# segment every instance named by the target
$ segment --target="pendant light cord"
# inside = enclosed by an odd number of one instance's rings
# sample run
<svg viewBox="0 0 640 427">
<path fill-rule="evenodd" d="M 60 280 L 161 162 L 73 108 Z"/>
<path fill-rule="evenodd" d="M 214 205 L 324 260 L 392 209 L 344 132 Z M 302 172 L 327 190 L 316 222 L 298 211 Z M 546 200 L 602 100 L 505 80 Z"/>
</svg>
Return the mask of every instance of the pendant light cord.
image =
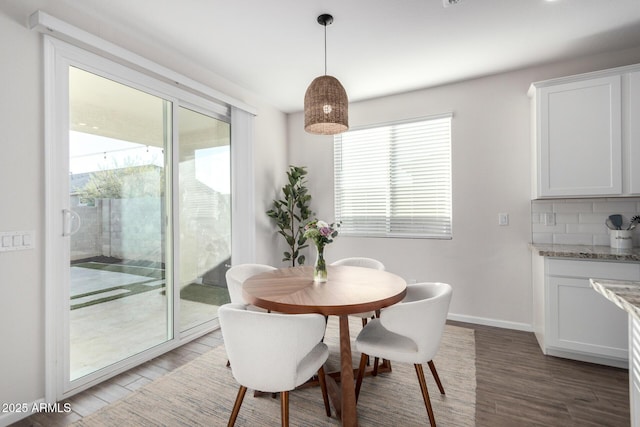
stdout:
<svg viewBox="0 0 640 427">
<path fill-rule="evenodd" d="M 327 74 L 327 41 L 326 36 L 327 32 L 326 29 L 327 25 L 326 23 L 322 26 L 324 26 L 324 59 L 325 65 L 324 71 L 325 77 Z"/>
</svg>

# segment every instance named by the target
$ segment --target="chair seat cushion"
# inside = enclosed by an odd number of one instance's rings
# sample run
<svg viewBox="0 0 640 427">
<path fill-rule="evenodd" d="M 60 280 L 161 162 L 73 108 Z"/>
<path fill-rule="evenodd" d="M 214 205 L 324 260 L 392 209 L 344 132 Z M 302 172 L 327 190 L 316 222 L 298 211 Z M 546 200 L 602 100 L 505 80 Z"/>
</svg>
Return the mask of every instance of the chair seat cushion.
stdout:
<svg viewBox="0 0 640 427">
<path fill-rule="evenodd" d="M 379 319 L 373 319 L 361 330 L 356 339 L 355 343 L 357 351 L 364 353 L 370 356 L 406 363 L 422 363 L 417 358 L 418 347 L 414 341 L 404 336 L 395 333 L 388 330 L 381 324 Z"/>
</svg>

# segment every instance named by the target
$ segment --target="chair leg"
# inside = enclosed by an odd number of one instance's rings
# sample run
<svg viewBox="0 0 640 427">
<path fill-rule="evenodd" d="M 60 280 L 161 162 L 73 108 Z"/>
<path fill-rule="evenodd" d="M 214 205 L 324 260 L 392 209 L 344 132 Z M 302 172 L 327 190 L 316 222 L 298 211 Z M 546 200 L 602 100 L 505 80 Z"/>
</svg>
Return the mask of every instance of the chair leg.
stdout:
<svg viewBox="0 0 640 427">
<path fill-rule="evenodd" d="M 440 393 L 444 395 L 445 393 L 444 389 L 441 382 L 435 366 L 433 361 L 432 360 L 428 362 L 428 365 L 436 382 L 439 389 Z"/>
<path fill-rule="evenodd" d="M 366 354 L 362 353 L 361 356 L 358 373 L 356 381 L 355 393 L 356 395 L 356 403 L 357 403 L 364 373 L 365 368 L 368 357 Z"/>
<path fill-rule="evenodd" d="M 325 332 L 324 332 L 322 337 L 321 342 L 324 342 L 325 337 L 326 333 L 326 326 L 328 322 L 328 316 L 325 315 L 324 317 L 325 323 Z"/>
<path fill-rule="evenodd" d="M 362 327 L 365 328 L 363 327 L 367 326 L 367 321 L 368 321 L 366 317 L 364 317 L 360 320 L 362 320 Z M 367 356 L 367 366 L 369 366 L 369 359 Z"/>
<path fill-rule="evenodd" d="M 282 427 L 288 427 L 289 425 L 289 392 L 287 391 L 283 391 L 279 394 L 281 394 L 281 423 Z"/>
<path fill-rule="evenodd" d="M 372 373 L 372 376 L 377 376 L 378 373 L 379 359 L 380 358 L 376 357 L 374 359 L 374 365 Z"/>
<path fill-rule="evenodd" d="M 364 318 L 361 318 L 362 327 L 364 328 L 367 324 L 368 323 L 368 319 L 366 317 L 362 317 Z M 367 358 L 366 365 L 369 366 L 370 362 L 368 356 Z"/>
<path fill-rule="evenodd" d="M 235 423 L 238 414 L 244 398 L 247 388 L 243 386 L 240 386 L 232 412 L 228 423 L 228 427 L 233 427 Z"/>
<path fill-rule="evenodd" d="M 423 397 L 424 402 L 427 410 L 430 423 L 432 427 L 436 427 L 435 419 L 425 379 L 423 368 L 421 364 L 414 364 L 415 368 L 418 378 Z"/>
<path fill-rule="evenodd" d="M 331 411 L 328 398 L 326 382 L 324 367 L 323 369 L 322 365 L 318 371 L 318 378 L 320 386 L 325 407 L 326 414 L 329 418 L 331 415 Z"/>
<path fill-rule="evenodd" d="M 361 320 L 363 328 L 367 325 L 368 321 L 368 318 L 362 318 Z M 370 359 L 367 355 L 367 359 L 366 364 L 368 367 L 370 364 Z M 375 319 L 375 315 L 371 317 L 371 319 Z M 377 374 L 377 370 L 376 368 L 376 372 Z"/>
</svg>

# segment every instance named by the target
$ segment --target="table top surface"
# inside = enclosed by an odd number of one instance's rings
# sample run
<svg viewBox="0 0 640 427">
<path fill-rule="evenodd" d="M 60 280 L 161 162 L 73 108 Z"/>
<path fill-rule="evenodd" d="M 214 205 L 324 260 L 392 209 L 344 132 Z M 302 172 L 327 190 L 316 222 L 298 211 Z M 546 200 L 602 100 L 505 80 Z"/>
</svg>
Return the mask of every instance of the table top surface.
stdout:
<svg viewBox="0 0 640 427">
<path fill-rule="evenodd" d="M 318 313 L 325 315 L 345 315 L 377 310 L 401 301 L 406 294 L 406 281 L 395 274 L 384 271 L 361 267 L 341 266 L 328 266 L 328 281 L 323 283 L 313 282 L 313 267 L 291 267 L 258 274 L 247 279 L 242 285 L 244 298 L 253 305 L 274 311 L 293 314 Z"/>
</svg>

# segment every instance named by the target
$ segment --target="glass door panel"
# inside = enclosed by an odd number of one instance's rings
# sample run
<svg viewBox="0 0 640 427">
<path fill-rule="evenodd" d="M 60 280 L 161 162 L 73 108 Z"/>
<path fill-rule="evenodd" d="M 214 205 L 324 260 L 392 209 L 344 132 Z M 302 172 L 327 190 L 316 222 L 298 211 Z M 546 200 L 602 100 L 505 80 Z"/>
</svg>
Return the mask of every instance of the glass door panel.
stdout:
<svg viewBox="0 0 640 427">
<path fill-rule="evenodd" d="M 150 94 L 71 66 L 69 72 L 69 187 L 70 209 L 66 211 L 66 232 L 70 237 L 70 252 L 69 347 L 68 351 L 69 381 L 73 381 L 137 354 L 171 339 L 170 309 L 171 297 L 170 275 L 164 273 L 167 260 L 167 174 L 164 160 L 171 134 L 171 102 Z"/>
<path fill-rule="evenodd" d="M 219 306 L 229 301 L 225 278 L 226 266 L 230 264 L 231 242 L 230 129 L 230 124 L 212 117 L 181 107 L 178 112 L 179 134 L 179 203 L 180 267 L 180 330 L 183 331 L 214 319 Z"/>
</svg>

